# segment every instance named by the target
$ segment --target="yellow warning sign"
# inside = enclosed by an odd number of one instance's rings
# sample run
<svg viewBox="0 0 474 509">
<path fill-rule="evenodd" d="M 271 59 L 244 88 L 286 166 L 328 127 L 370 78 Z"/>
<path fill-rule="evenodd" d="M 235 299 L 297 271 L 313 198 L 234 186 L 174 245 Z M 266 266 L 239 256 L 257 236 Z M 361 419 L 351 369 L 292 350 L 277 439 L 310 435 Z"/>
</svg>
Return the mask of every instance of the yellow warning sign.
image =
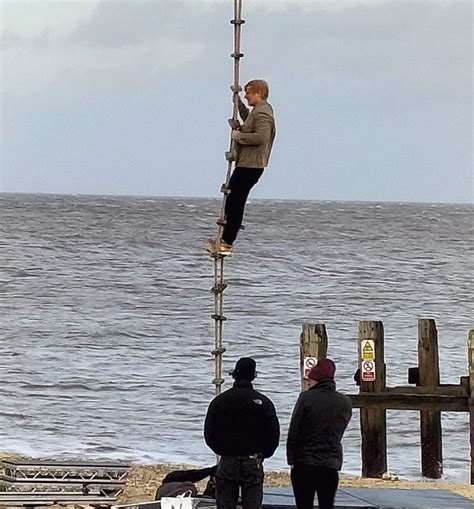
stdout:
<svg viewBox="0 0 474 509">
<path fill-rule="evenodd" d="M 366 361 L 366 360 L 370 361 L 375 359 L 375 354 L 374 341 L 372 340 L 364 340 L 362 344 L 362 360 Z"/>
</svg>

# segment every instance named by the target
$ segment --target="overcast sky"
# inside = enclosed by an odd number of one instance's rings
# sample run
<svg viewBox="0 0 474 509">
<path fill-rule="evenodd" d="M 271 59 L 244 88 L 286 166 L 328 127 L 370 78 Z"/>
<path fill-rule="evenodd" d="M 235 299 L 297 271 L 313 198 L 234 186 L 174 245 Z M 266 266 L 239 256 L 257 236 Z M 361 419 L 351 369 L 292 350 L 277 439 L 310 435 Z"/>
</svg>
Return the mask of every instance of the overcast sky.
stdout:
<svg viewBox="0 0 474 509">
<path fill-rule="evenodd" d="M 2 0 L 1 179 L 0 191 L 181 196 L 220 196 L 219 187 L 225 176 L 229 134 L 227 120 L 231 113 L 232 43 L 233 1 L 187 0 L 121 1 L 117 0 L 43 1 Z M 242 81 L 260 77 L 270 81 L 270 100 L 276 111 L 278 133 L 270 166 L 252 196 L 262 198 L 447 202 L 473 202 L 472 125 L 472 2 L 459 0 L 244 0 Z"/>
</svg>

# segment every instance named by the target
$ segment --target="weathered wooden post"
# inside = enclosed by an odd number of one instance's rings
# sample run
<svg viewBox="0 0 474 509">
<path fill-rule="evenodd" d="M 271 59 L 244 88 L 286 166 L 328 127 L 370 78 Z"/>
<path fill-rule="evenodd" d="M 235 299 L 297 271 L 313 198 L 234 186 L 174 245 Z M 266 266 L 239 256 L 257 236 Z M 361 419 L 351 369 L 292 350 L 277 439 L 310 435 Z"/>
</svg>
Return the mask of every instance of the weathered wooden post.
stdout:
<svg viewBox="0 0 474 509">
<path fill-rule="evenodd" d="M 302 326 L 302 332 L 300 336 L 300 359 L 301 381 L 301 386 L 302 390 L 306 390 L 309 387 L 308 382 L 305 378 L 305 374 L 312 366 L 316 364 L 316 360 L 327 356 L 328 341 L 325 324 L 314 324 L 304 323 Z"/>
<path fill-rule="evenodd" d="M 470 424 L 470 432 L 471 466 L 471 470 L 470 483 L 474 485 L 474 330 L 470 330 L 469 334 L 468 345 L 469 390 L 470 391 L 469 400 Z"/>
<path fill-rule="evenodd" d="M 421 453 L 422 475 L 429 478 L 437 479 L 441 477 L 443 472 L 442 447 L 442 436 L 441 415 L 441 411 L 434 411 L 420 410 Z M 435 388 L 440 385 L 438 345 L 438 337 L 435 320 L 431 319 L 418 319 L 418 368 L 419 380 L 418 385 L 424 387 Z"/>
<path fill-rule="evenodd" d="M 360 392 L 384 392 L 386 387 L 386 378 L 384 358 L 384 329 L 381 321 L 360 321 L 358 331 L 359 366 L 361 377 Z M 387 470 L 386 409 L 370 409 L 360 408 L 360 420 L 362 444 L 362 477 L 380 478 Z"/>
</svg>

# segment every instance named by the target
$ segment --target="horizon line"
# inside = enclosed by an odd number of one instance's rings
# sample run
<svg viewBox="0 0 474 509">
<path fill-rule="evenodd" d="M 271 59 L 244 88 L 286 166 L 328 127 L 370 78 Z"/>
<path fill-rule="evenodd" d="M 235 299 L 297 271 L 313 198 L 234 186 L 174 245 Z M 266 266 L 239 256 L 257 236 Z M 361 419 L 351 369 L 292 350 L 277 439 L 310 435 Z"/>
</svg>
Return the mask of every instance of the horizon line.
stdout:
<svg viewBox="0 0 474 509">
<path fill-rule="evenodd" d="M 0 196 L 5 195 L 29 195 L 64 196 L 73 196 L 77 197 L 81 196 L 114 197 L 147 198 L 156 198 L 178 200 L 188 199 L 191 200 L 221 200 L 221 197 L 211 196 L 191 196 L 169 195 L 128 194 L 92 193 L 72 193 L 50 192 L 5 191 L 0 191 Z M 474 205 L 474 200 L 469 202 L 454 202 L 432 201 L 414 201 L 392 200 L 375 200 L 353 199 L 342 199 L 330 198 L 326 199 L 302 198 L 267 198 L 255 197 L 248 200 L 251 201 L 272 201 L 325 202 L 348 203 L 377 203 L 400 204 L 415 204 L 438 205 Z"/>
</svg>

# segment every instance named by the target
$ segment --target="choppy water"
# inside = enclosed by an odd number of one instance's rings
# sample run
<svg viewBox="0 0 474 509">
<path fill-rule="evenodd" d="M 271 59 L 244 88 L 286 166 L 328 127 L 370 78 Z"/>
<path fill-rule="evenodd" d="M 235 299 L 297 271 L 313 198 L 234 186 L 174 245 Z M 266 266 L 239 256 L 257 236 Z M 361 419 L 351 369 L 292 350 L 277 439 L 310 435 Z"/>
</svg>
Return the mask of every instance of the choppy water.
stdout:
<svg viewBox="0 0 474 509">
<path fill-rule="evenodd" d="M 204 250 L 203 238 L 214 234 L 218 200 L 2 194 L 0 200 L 0 449 L 35 455 L 132 459 L 145 462 L 169 462 L 212 463 L 214 459 L 202 440 L 202 425 L 207 406 L 213 395 L 213 332 L 211 287 L 213 265 Z M 358 319 L 382 319 L 385 325 L 388 378 L 389 385 L 406 383 L 408 367 L 417 365 L 417 317 L 436 318 L 439 334 L 442 383 L 457 383 L 467 372 L 467 334 L 473 323 L 472 275 L 474 271 L 472 205 L 452 205 L 271 201 L 252 201 L 248 206 L 246 227 L 237 244 L 237 255 L 226 263 L 229 287 L 226 291 L 225 371 L 243 354 L 257 358 L 259 375 L 255 386 L 273 398 L 283 426 L 282 445 L 267 467 L 285 468 L 284 443 L 289 417 L 299 389 L 298 340 L 302 322 L 325 321 L 329 336 L 329 353 L 338 363 L 338 387 L 345 392 L 358 391 L 351 380 L 357 364 L 356 332 Z M 389 469 L 404 476 L 419 477 L 418 413 L 389 411 Z M 467 483 L 469 467 L 468 414 L 443 414 L 445 476 Z M 345 472 L 360 472 L 360 444 L 357 411 L 345 437 Z"/>
</svg>

